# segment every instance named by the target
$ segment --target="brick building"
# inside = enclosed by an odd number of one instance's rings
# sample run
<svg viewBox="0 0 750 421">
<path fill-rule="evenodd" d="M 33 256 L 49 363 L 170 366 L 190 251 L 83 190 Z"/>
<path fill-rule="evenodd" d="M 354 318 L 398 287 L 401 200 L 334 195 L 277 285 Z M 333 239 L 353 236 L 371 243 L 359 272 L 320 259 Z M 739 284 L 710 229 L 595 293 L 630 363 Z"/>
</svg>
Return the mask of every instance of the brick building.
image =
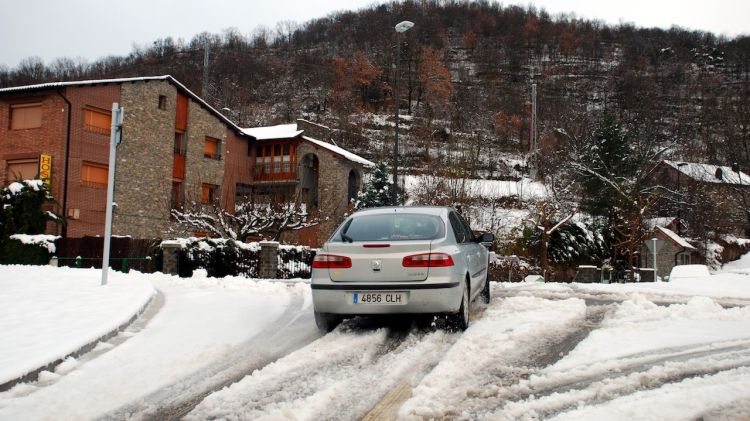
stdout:
<svg viewBox="0 0 750 421">
<path fill-rule="evenodd" d="M 257 203 L 279 201 L 298 201 L 305 204 L 308 211 L 319 219 L 320 223 L 313 227 L 290 233 L 284 239 L 318 247 L 326 240 L 341 221 L 345 213 L 351 210 L 351 201 L 360 189 L 365 168 L 374 167 L 373 163 L 339 147 L 330 140 L 328 128 L 299 118 L 296 123 L 244 129 L 244 133 L 254 139 L 250 153 L 254 164 L 253 181 L 243 186 L 244 193 Z"/>
<path fill-rule="evenodd" d="M 118 102 L 124 110 L 121 144 L 117 148 L 115 179 L 115 200 L 117 207 L 113 215 L 112 234 L 142 238 L 165 237 L 171 223 L 170 210 L 187 200 L 204 203 L 219 202 L 226 210 L 233 210 L 237 200 L 282 192 L 301 199 L 313 210 L 328 216 L 340 215 L 347 210 L 348 199 L 361 188 L 362 169 L 371 163 L 332 144 L 303 135 L 304 130 L 315 134 L 325 128 L 310 123 L 303 129 L 295 129 L 279 136 L 262 136 L 263 128 L 242 130 L 171 76 L 52 83 L 0 89 L 0 184 L 4 185 L 18 178 L 27 179 L 37 175 L 41 164 L 51 164 L 50 186 L 58 204 L 55 211 L 67 216 L 67 224 L 55 233 L 70 237 L 104 234 L 104 223 L 112 104 Z M 310 244 L 317 244 L 331 232 L 334 218 L 323 218 L 325 222 L 316 228 L 299 234 Z M 267 132 L 279 132 L 278 128 L 266 128 Z"/>
</svg>

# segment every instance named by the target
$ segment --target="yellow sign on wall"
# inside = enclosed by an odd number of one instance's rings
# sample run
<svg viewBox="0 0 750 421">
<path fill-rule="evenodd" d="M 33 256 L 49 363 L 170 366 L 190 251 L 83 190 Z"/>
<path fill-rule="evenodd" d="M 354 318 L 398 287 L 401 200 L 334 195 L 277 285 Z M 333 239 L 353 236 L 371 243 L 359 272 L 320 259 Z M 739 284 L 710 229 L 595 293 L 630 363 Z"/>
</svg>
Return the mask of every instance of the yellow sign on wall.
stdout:
<svg viewBox="0 0 750 421">
<path fill-rule="evenodd" d="M 40 178 L 43 182 L 49 186 L 51 180 L 52 170 L 52 156 L 50 155 L 43 154 L 40 156 L 40 160 L 39 169 Z"/>
</svg>

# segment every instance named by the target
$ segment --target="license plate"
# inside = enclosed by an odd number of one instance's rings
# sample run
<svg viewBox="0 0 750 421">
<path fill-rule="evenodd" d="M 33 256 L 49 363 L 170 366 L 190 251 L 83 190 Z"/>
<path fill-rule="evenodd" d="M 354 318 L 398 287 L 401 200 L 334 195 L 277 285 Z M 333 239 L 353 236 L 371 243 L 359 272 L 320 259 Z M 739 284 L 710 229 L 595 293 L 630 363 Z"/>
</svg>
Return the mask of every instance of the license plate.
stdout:
<svg viewBox="0 0 750 421">
<path fill-rule="evenodd" d="M 407 298 L 408 294 L 405 292 L 394 292 L 384 291 L 382 292 L 353 292 L 351 296 L 351 302 L 356 305 L 403 305 L 407 304 Z"/>
</svg>

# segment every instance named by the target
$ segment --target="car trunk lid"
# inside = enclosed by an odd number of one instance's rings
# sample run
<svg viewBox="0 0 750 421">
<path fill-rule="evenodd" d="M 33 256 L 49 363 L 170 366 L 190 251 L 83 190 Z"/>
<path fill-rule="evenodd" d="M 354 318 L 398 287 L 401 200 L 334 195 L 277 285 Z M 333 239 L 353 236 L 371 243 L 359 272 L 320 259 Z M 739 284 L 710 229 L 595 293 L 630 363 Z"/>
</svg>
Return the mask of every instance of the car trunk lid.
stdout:
<svg viewBox="0 0 750 421">
<path fill-rule="evenodd" d="M 428 278 L 429 267 L 403 267 L 403 261 L 404 257 L 417 254 L 429 253 L 431 249 L 431 241 L 420 240 L 420 241 L 376 242 L 329 243 L 325 253 L 350 257 L 352 264 L 351 268 L 341 269 L 329 269 L 329 274 L 332 281 L 341 282 L 389 282 L 422 281 Z"/>
</svg>

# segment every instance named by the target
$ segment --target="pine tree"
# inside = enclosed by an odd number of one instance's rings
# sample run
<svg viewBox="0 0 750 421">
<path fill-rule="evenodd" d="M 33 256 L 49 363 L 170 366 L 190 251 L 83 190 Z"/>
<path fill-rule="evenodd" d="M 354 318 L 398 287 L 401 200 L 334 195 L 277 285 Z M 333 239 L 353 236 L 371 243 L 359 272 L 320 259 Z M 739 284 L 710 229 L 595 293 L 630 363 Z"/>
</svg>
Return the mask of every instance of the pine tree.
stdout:
<svg viewBox="0 0 750 421">
<path fill-rule="evenodd" d="M 354 206 L 357 210 L 374 207 L 387 206 L 392 203 L 393 191 L 393 187 L 392 180 L 389 174 L 387 166 L 384 162 L 380 162 L 374 170 L 365 185 L 362 192 L 358 196 Z"/>
</svg>

